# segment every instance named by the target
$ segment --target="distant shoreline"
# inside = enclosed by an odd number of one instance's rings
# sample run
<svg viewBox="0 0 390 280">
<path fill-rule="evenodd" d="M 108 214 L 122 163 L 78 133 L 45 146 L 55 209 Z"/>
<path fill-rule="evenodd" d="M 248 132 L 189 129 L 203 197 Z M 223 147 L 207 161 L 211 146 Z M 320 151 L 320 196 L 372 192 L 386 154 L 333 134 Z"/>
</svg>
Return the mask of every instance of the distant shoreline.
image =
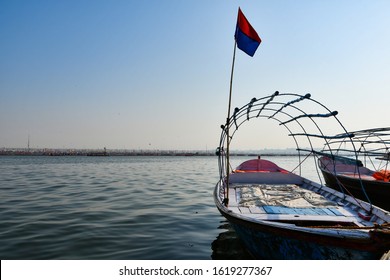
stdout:
<svg viewBox="0 0 390 280">
<path fill-rule="evenodd" d="M 0 149 L 0 156 L 95 156 L 99 156 L 103 157 L 108 156 L 216 156 L 215 151 L 168 150 L 121 150 L 75 149 L 8 149 Z M 259 156 L 257 155 L 266 156 L 297 156 L 298 152 L 292 152 L 289 148 L 287 151 L 273 152 L 262 151 L 257 152 L 249 151 L 235 151 L 231 152 L 231 156 Z"/>
</svg>

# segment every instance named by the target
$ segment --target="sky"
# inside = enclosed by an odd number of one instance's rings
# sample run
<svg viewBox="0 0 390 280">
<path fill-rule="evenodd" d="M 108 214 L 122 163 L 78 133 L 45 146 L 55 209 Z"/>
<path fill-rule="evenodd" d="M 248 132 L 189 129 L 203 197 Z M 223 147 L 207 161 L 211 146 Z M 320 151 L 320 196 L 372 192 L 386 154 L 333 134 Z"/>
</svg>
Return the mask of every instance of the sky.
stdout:
<svg viewBox="0 0 390 280">
<path fill-rule="evenodd" d="M 390 82 L 390 0 L 360 0 L 294 0 L 259 1 L 193 0 L 138 1 L 130 0 L 74 0 L 58 1 L 0 0 L 0 148 L 26 148 L 29 140 L 30 148 L 77 148 L 184 150 L 213 150 L 219 145 L 220 127 L 226 120 L 237 11 L 239 6 L 263 41 L 253 58 L 238 50 L 236 54 L 233 85 L 232 108 L 244 106 L 253 97 L 264 97 L 276 91 L 303 94 L 308 93 L 331 109 L 339 111 L 339 117 L 347 129 L 351 130 L 389 126 Z M 268 148 L 282 148 L 289 145 L 278 137 L 263 137 L 264 142 L 257 147 L 255 143 L 236 145 L 240 149 Z M 247 138 L 254 136 L 249 132 Z"/>
</svg>

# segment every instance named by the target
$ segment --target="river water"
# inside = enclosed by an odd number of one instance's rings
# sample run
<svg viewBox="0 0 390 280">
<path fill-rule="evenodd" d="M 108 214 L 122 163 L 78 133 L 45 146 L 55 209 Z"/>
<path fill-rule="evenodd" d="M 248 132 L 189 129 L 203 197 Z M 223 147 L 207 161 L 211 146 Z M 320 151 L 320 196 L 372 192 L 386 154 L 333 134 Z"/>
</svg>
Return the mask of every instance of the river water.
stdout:
<svg viewBox="0 0 390 280">
<path fill-rule="evenodd" d="M 90 259 L 115 260 L 126 259 L 149 260 L 155 259 L 166 260 L 250 259 L 226 221 L 216 209 L 212 196 L 214 187 L 218 179 L 217 157 L 152 156 L 114 157 L 65 156 L 53 157 L 45 156 L 0 156 L 0 259 L 72 259 L 81 260 Z M 295 157 L 272 157 L 282 167 L 291 167 L 296 163 Z M 243 157 L 236 157 L 231 159 L 234 167 L 247 158 Z"/>
</svg>

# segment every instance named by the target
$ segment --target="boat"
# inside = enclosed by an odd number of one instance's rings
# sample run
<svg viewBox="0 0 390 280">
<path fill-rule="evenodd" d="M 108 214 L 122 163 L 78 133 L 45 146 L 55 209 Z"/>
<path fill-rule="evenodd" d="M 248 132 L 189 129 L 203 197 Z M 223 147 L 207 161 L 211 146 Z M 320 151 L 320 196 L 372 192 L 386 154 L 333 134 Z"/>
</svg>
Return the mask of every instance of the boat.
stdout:
<svg viewBox="0 0 390 280">
<path fill-rule="evenodd" d="M 282 93 L 276 92 L 265 97 L 255 98 L 240 108 L 236 108 L 223 125 L 219 145 L 216 151 L 218 156 L 219 178 L 213 194 L 216 207 L 231 225 L 247 250 L 255 259 L 300 260 L 380 259 L 390 248 L 390 213 L 372 204 L 331 188 L 321 183 L 321 174 L 317 169 L 318 181 L 303 173 L 315 166 L 321 150 L 314 147 L 321 147 L 328 142 L 341 137 L 347 137 L 349 133 L 337 117 L 338 111 L 331 111 L 321 103 L 313 99 L 310 94 L 301 95 L 292 93 Z M 276 161 L 279 157 L 264 158 L 260 155 L 256 158 L 245 159 L 236 167 L 232 168 L 230 153 L 239 133 L 246 124 L 259 123 L 257 130 L 253 129 L 250 135 L 254 137 L 260 131 L 259 146 L 263 138 L 270 138 L 270 133 L 279 132 L 271 138 L 274 142 L 281 141 L 283 134 L 295 147 L 297 155 L 292 158 L 298 161 L 291 166 L 279 166 Z"/>
<path fill-rule="evenodd" d="M 327 146 L 325 147 L 319 160 L 318 164 L 327 185 L 332 188 L 352 195 L 362 200 L 368 201 L 386 210 L 390 211 L 390 167 L 389 163 L 390 135 L 390 127 L 384 127 L 382 128 L 373 128 L 349 132 L 350 138 L 341 138 L 328 143 L 333 147 L 330 152 Z M 355 149 L 358 152 L 354 153 Z"/>
</svg>

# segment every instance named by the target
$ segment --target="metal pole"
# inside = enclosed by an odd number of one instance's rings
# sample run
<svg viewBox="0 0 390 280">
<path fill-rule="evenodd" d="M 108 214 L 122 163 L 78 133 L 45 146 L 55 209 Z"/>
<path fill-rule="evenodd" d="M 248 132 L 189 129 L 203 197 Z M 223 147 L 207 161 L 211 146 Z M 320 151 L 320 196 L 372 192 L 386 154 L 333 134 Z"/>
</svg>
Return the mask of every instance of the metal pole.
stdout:
<svg viewBox="0 0 390 280">
<path fill-rule="evenodd" d="M 229 171 L 230 161 L 229 163 L 230 155 L 230 150 L 229 152 L 230 146 L 230 138 L 229 134 L 230 120 L 231 103 L 232 93 L 232 88 L 233 78 L 234 68 L 236 49 L 236 45 L 237 47 L 236 40 L 234 44 L 234 49 L 233 56 L 231 72 L 230 85 L 229 98 L 228 107 L 228 111 L 226 123 L 227 144 L 226 151 L 226 191 L 224 203 L 227 207 L 229 200 L 229 177 L 230 169 Z"/>
</svg>

